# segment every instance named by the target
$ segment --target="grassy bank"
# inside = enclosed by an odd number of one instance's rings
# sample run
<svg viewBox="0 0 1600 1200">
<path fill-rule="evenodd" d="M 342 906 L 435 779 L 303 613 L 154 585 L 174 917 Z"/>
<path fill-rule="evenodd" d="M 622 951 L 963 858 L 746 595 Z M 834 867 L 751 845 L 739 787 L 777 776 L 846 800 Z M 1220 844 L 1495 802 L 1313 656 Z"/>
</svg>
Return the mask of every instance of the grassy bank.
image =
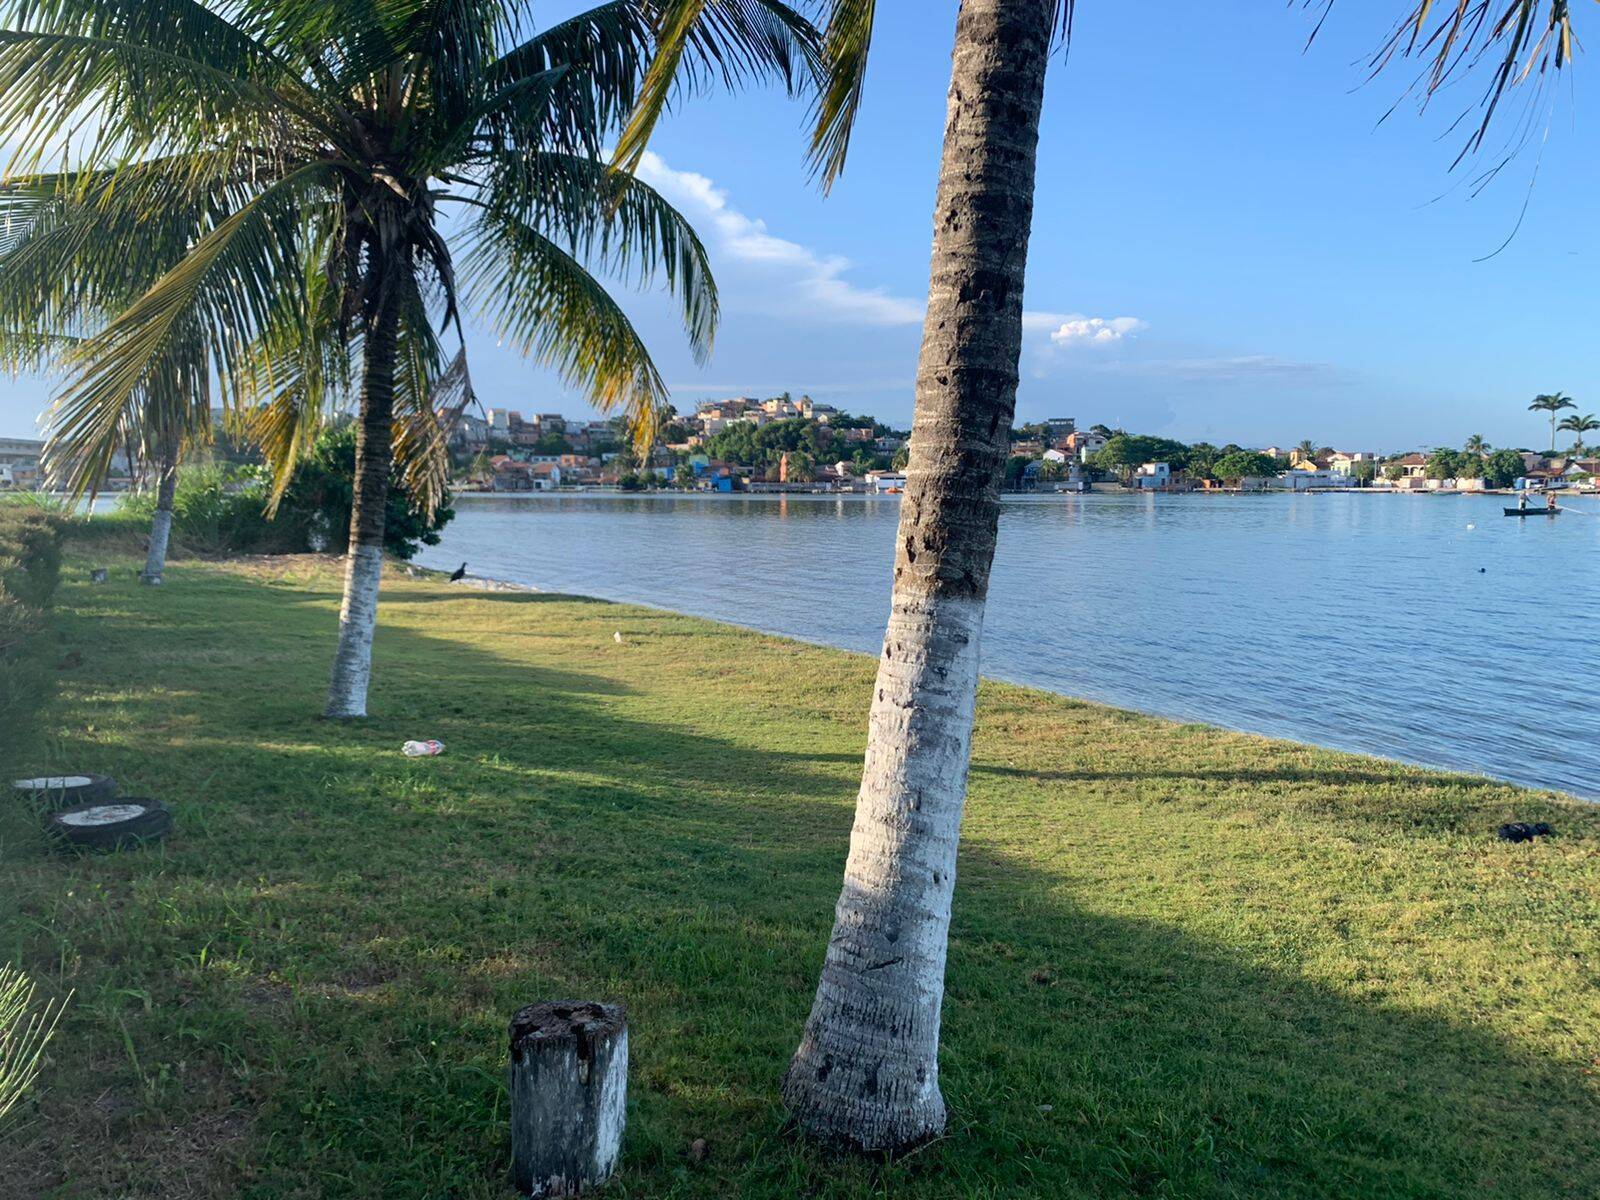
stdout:
<svg viewBox="0 0 1600 1200">
<path fill-rule="evenodd" d="M 872 661 L 660 612 L 544 595 L 466 592 L 429 581 L 387 581 L 372 720 L 349 728 L 316 721 L 332 642 L 338 578 L 322 563 L 178 565 L 162 590 L 138 588 L 129 558 L 99 587 L 71 566 L 54 615 L 67 657 L 41 763 L 107 772 L 176 809 L 177 829 L 166 846 L 97 859 L 52 856 L 14 803 L 0 812 L 0 959 L 18 958 L 52 990 L 77 989 L 36 1104 L 0 1146 L 5 1196 L 482 1198 L 508 1196 L 503 1039 L 509 1013 L 534 998 L 621 997 L 634 1021 L 634 1064 L 620 1196 L 1577 1197 L 1600 1193 L 1600 992 L 1595 987 L 1600 819 L 1590 808 L 1504 785 L 1151 719 L 1008 686 L 984 687 L 953 935 L 943 1063 L 953 1122 L 948 1138 L 895 1165 L 831 1160 L 782 1136 L 775 1087 L 804 1019 L 836 896 L 862 746 Z M 1561 836 L 1531 847 L 1496 843 L 1491 829 L 1505 819 L 1550 820 Z M 407 761 L 398 750 L 406 737 L 441 737 L 444 757 Z"/>
</svg>

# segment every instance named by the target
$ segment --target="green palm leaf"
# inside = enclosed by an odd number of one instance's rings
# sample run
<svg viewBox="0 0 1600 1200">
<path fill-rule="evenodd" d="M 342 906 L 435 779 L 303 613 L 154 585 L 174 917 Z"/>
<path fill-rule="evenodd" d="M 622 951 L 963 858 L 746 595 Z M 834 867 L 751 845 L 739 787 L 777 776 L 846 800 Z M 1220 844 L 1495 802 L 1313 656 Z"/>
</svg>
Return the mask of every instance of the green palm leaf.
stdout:
<svg viewBox="0 0 1600 1200">
<path fill-rule="evenodd" d="M 473 235 L 465 276 L 466 289 L 484 317 L 523 355 L 556 370 L 569 384 L 582 389 L 599 411 L 624 413 L 634 429 L 636 443 L 647 446 L 654 440 L 656 415 L 668 392 L 635 327 L 601 284 L 574 258 L 548 237 L 506 214 L 484 213 Z"/>
<path fill-rule="evenodd" d="M 657 276 L 680 301 L 681 315 L 692 351 L 701 362 L 709 356 L 721 314 L 709 256 L 689 222 L 657 190 L 639 180 L 616 174 L 598 159 L 557 152 L 497 156 L 488 163 L 491 173 L 483 194 L 489 211 L 511 215 L 520 225 L 542 229 L 574 254 L 602 271 L 630 276 L 640 285 Z"/>
<path fill-rule="evenodd" d="M 649 140 L 676 88 L 694 89 L 714 80 L 731 89 L 752 80 L 777 78 L 791 93 L 818 88 L 827 72 L 817 31 L 795 10 L 780 0 L 662 0 L 655 20 L 656 46 L 632 113 L 618 141 L 614 161 L 629 173 L 637 169 Z"/>
</svg>

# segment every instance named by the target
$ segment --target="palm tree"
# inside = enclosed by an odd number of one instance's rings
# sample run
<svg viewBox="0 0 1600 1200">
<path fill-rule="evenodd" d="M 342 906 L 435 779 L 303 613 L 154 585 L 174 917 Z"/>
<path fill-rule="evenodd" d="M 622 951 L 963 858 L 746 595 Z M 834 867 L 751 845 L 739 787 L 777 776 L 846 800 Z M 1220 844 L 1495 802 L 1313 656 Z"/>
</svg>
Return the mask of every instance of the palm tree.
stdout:
<svg viewBox="0 0 1600 1200">
<path fill-rule="evenodd" d="M 1540 394 L 1528 406 L 1530 411 L 1548 412 L 1551 426 L 1551 442 L 1550 453 L 1554 455 L 1557 426 L 1557 415 L 1561 410 L 1576 408 L 1576 403 L 1564 394 L 1559 392 L 1552 394 Z"/>
<path fill-rule="evenodd" d="M 1576 454 L 1582 456 L 1584 449 L 1583 434 L 1600 429 L 1600 418 L 1592 414 L 1575 415 L 1564 418 L 1559 425 L 1560 430 L 1576 433 L 1575 450 Z"/>
<path fill-rule="evenodd" d="M 1303 459 L 1310 459 L 1315 457 L 1317 448 L 1314 442 L 1309 439 L 1304 439 L 1295 448 Z"/>
<path fill-rule="evenodd" d="M 0 365 L 13 372 L 47 369 L 54 359 L 80 348 L 89 336 L 145 291 L 182 254 L 182 241 L 173 241 L 174 225 L 141 227 L 137 234 L 148 242 L 166 236 L 165 257 L 104 253 L 104 247 L 134 233 L 130 228 L 105 228 L 95 205 L 69 202 L 60 176 L 47 176 L 0 188 L 0 358 Z M 76 454 L 81 446 L 125 447 L 131 472 L 136 462 L 155 463 L 157 497 L 141 579 L 146 584 L 161 584 L 170 537 L 178 462 L 183 447 L 210 440 L 204 344 L 191 330 L 189 338 L 175 338 L 158 365 L 151 370 L 123 412 L 107 414 L 113 421 L 100 438 L 63 437 L 52 427 L 46 463 L 48 474 L 78 489 L 99 489 L 110 469 L 111 455 Z"/>
<path fill-rule="evenodd" d="M 1469 437 L 1464 444 L 1465 451 L 1469 454 L 1481 456 L 1487 453 L 1491 447 L 1481 434 L 1474 434 Z"/>
<path fill-rule="evenodd" d="M 73 375 L 57 403 L 63 427 L 94 431 L 78 451 L 91 459 L 184 325 L 203 331 L 209 367 L 239 406 L 248 403 L 281 488 L 328 398 L 359 356 L 359 419 L 355 493 L 337 647 L 325 714 L 364 717 L 376 620 L 386 497 L 396 462 L 432 501 L 441 494 L 445 455 L 432 395 L 447 370 L 464 379 L 464 347 L 450 360 L 439 341 L 470 305 L 524 354 L 556 368 L 602 409 L 627 411 L 645 443 L 666 389 L 634 327 L 587 266 L 660 276 L 678 298 L 691 348 L 705 356 L 718 319 L 716 293 L 702 245 L 682 217 L 647 185 L 606 164 L 603 147 L 631 111 L 624 144 L 636 162 L 653 119 L 678 79 L 776 77 L 799 87 L 815 59 L 811 27 L 780 0 L 614 0 L 527 38 L 525 0 L 265 0 L 214 7 L 199 0 L 59 0 L 0 8 L 0 127 L 19 131 L 24 157 L 36 168 L 44 151 L 92 117 L 97 130 L 62 186 L 82 198 L 109 169 L 118 184 L 97 196 L 103 211 L 125 220 L 161 219 L 175 210 L 197 212 L 182 258 L 72 358 Z M 99 253 L 148 254 L 138 238 L 128 245 L 97 244 Z"/>
<path fill-rule="evenodd" d="M 930 290 L 917 383 L 916 413 L 896 550 L 892 608 L 870 716 L 869 739 L 844 881 L 814 1005 L 783 1086 L 784 1101 L 799 1126 L 827 1140 L 870 1150 L 899 1150 L 936 1135 L 945 1124 L 937 1055 L 947 937 L 976 689 L 977 656 L 1021 346 L 1020 312 L 1045 65 L 1053 31 L 1070 31 L 1071 0 L 963 0 L 959 13 L 938 197 Z M 873 24 L 874 0 L 831 0 L 826 43 L 830 72 L 813 149 L 829 180 L 842 164 L 851 123 L 840 102 L 860 95 Z"/>
<path fill-rule="evenodd" d="M 949 921 L 978 677 L 978 653 L 1018 376 L 1024 272 L 1031 221 L 1039 119 L 1052 40 L 1067 31 L 1072 5 L 1054 0 L 964 0 L 959 9 L 937 200 L 929 298 L 917 377 L 915 416 L 895 554 L 891 612 L 870 713 L 869 738 L 844 881 L 812 1011 L 784 1082 L 783 1099 L 797 1125 L 826 1141 L 871 1150 L 900 1150 L 939 1134 L 946 1120 L 938 1079 L 938 1044 Z M 836 171 L 849 130 L 848 119 L 831 120 L 830 104 L 860 92 L 873 14 L 872 0 L 834 0 L 825 36 L 832 74 L 813 148 Z"/>
</svg>

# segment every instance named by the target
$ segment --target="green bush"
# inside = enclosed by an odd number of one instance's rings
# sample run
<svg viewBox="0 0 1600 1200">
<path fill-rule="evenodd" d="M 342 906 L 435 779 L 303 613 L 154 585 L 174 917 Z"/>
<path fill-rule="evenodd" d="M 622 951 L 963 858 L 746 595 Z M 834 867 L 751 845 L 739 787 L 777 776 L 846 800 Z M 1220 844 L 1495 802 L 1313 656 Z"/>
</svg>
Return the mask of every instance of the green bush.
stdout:
<svg viewBox="0 0 1600 1200">
<path fill-rule="evenodd" d="M 312 550 L 342 553 L 347 549 L 355 464 L 355 426 L 345 425 L 322 433 L 297 469 L 273 519 L 265 515 L 269 484 L 261 467 L 207 466 L 182 469 L 174 499 L 173 532 L 187 549 L 204 554 L 256 553 L 263 554 L 297 553 Z M 455 515 L 446 503 L 429 520 L 416 508 L 409 493 L 397 482 L 390 490 L 385 529 L 385 551 L 403 559 L 412 558 L 422 544 L 438 544 L 438 531 Z M 126 497 L 119 511 L 147 523 L 154 514 L 155 494 L 146 492 Z"/>
<path fill-rule="evenodd" d="M 305 459 L 300 463 L 280 505 L 276 521 L 291 529 L 300 549 L 313 548 L 342 553 L 347 549 L 352 508 L 356 452 L 356 426 L 348 423 L 322 433 Z M 438 545 L 439 531 L 455 516 L 447 498 L 431 519 L 424 515 L 405 486 L 396 477 L 390 487 L 385 522 L 385 552 L 403 559 L 411 559 L 422 545 Z"/>
<path fill-rule="evenodd" d="M 305 547 L 297 543 L 292 529 L 274 526 L 264 515 L 266 488 L 251 468 L 210 465 L 185 468 L 180 473 L 173 504 L 173 531 L 190 551 L 206 554 L 291 552 Z M 153 517 L 157 497 L 149 490 L 126 497 L 119 510 L 147 524 Z"/>
<path fill-rule="evenodd" d="M 49 697 L 53 678 L 48 656 L 44 616 L 60 577 L 62 522 L 56 515 L 33 506 L 8 503 L 0 506 L 0 766 L 8 765 L 35 732 L 38 713 Z"/>
</svg>

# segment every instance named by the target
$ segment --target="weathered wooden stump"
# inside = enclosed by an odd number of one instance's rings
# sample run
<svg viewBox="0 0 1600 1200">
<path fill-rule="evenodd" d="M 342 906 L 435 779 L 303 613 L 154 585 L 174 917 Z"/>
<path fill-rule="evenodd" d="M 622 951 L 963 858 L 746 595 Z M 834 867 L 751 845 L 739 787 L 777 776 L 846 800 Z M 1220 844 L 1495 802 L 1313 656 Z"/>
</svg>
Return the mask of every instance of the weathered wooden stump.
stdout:
<svg viewBox="0 0 1600 1200">
<path fill-rule="evenodd" d="M 510 1024 L 510 1115 L 514 1177 L 519 1190 L 534 1197 L 568 1197 L 600 1186 L 608 1180 L 618 1161 L 624 1124 L 628 1059 L 626 1012 L 622 1005 L 580 1001 L 550 1001 L 527 1006 L 516 1013 Z"/>
</svg>

